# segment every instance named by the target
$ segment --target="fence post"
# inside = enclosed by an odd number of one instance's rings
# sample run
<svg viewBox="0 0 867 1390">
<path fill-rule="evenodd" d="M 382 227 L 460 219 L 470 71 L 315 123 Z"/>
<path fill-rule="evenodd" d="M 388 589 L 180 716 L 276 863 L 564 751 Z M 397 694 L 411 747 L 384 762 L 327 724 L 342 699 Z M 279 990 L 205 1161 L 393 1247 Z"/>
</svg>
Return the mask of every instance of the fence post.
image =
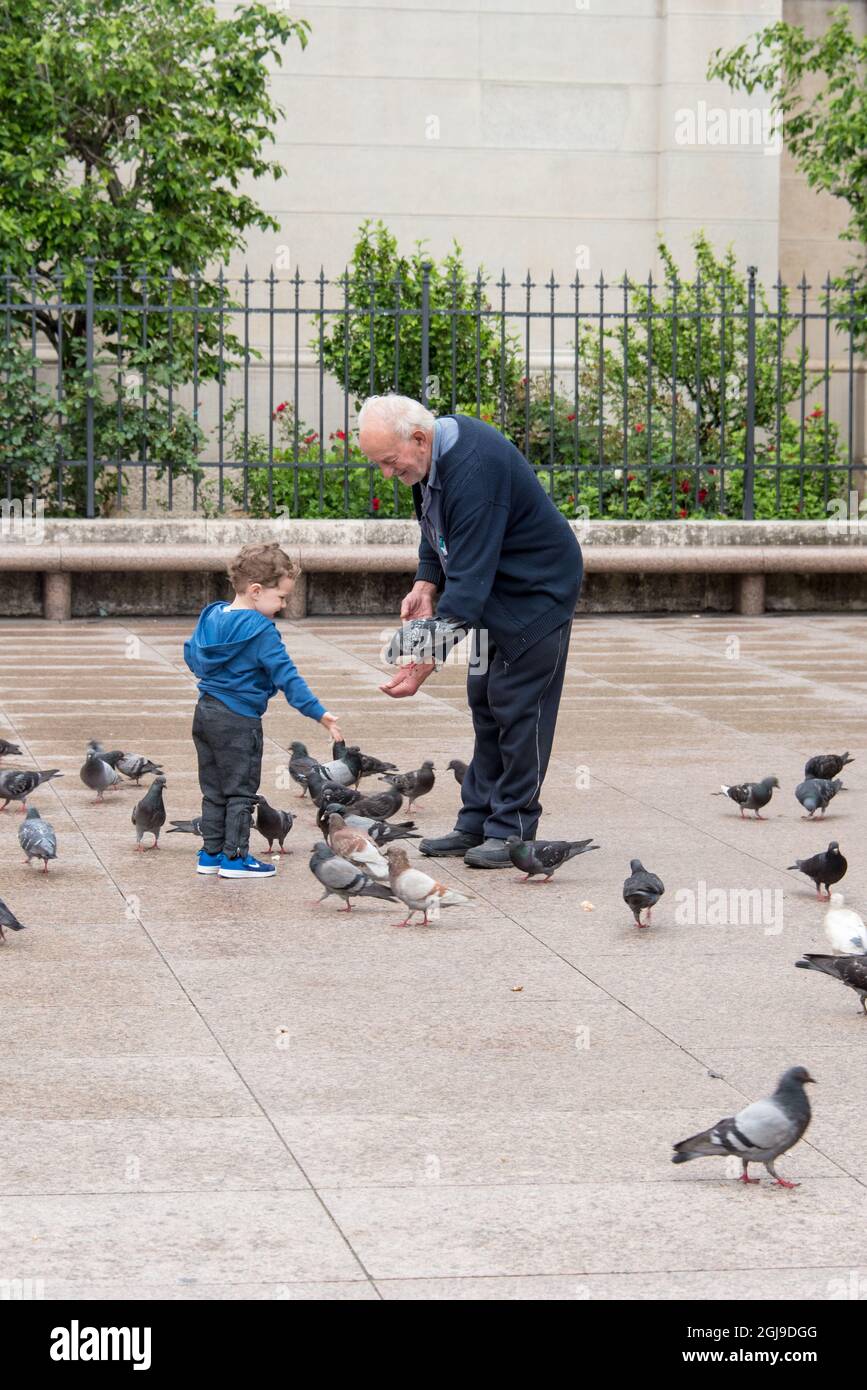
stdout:
<svg viewBox="0 0 867 1390">
<path fill-rule="evenodd" d="M 94 439 L 94 400 L 93 396 L 94 378 L 94 274 L 93 269 L 95 258 L 85 257 L 86 273 L 85 315 L 86 321 L 86 515 L 89 519 L 95 516 Z"/>
<path fill-rule="evenodd" d="M 744 473 L 743 520 L 754 520 L 755 417 L 756 329 L 756 278 L 757 266 L 748 266 L 748 277 L 747 327 L 748 331 L 747 346 L 747 382 L 746 429 Z"/>
<path fill-rule="evenodd" d="M 429 382 L 430 320 L 430 275 L 433 263 L 424 262 L 422 266 L 421 334 L 421 366 L 422 384 L 421 401 L 424 406 L 428 406 Z"/>
</svg>

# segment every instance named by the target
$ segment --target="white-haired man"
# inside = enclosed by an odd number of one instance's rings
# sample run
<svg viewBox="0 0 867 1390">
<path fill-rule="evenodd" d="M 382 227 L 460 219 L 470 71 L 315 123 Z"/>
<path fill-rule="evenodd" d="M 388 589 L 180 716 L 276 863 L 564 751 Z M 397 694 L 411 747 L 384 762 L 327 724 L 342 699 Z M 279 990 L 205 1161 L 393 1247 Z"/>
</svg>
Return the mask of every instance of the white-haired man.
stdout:
<svg viewBox="0 0 867 1390">
<path fill-rule="evenodd" d="M 522 453 L 495 428 L 469 415 L 436 417 L 419 402 L 399 395 L 368 398 L 359 415 L 359 446 L 387 480 L 394 477 L 411 488 L 422 533 L 415 583 L 401 605 L 403 628 L 392 641 L 392 654 L 411 652 L 420 656 L 380 688 L 394 699 L 413 695 L 454 643 L 472 630 L 475 646 L 466 684 L 476 740 L 473 755 L 462 784 L 462 807 L 451 834 L 421 841 L 418 848 L 428 856 L 459 855 L 472 867 L 495 868 L 510 864 L 507 836 L 534 839 L 541 810 L 539 795 L 550 757 L 574 613 L 583 575 L 582 552 L 570 525 L 549 498 Z"/>
</svg>

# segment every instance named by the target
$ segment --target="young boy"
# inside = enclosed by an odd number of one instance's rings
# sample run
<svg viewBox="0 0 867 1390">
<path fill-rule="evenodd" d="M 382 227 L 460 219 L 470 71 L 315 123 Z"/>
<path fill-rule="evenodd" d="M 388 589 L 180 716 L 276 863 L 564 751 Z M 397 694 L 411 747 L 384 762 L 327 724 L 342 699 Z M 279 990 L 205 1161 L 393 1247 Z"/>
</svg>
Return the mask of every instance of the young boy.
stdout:
<svg viewBox="0 0 867 1390">
<path fill-rule="evenodd" d="M 263 741 L 261 718 L 272 695 L 282 689 L 290 705 L 325 726 L 334 741 L 342 738 L 335 715 L 328 713 L 298 673 L 281 640 L 274 622 L 293 586 L 296 570 L 290 557 L 276 544 L 249 544 L 231 562 L 227 570 L 235 595 L 233 603 L 213 602 L 201 612 L 194 634 L 184 645 L 184 661 L 197 677 L 200 694 L 191 728 L 197 752 L 202 802 L 203 849 L 198 854 L 197 873 L 233 878 L 260 878 L 274 875 L 275 866 L 258 860 L 249 853 L 251 819 L 260 782 Z"/>
</svg>

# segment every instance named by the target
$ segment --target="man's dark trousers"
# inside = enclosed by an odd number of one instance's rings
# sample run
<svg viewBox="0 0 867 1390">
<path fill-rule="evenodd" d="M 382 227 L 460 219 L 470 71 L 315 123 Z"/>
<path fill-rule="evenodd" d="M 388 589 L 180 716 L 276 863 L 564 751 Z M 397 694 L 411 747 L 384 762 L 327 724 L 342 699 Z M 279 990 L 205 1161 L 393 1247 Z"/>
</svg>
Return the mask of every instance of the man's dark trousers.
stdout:
<svg viewBox="0 0 867 1390">
<path fill-rule="evenodd" d="M 246 857 L 249 852 L 250 829 L 255 797 L 259 791 L 263 746 L 262 720 L 235 712 L 212 695 L 202 694 L 196 704 L 192 732 L 198 758 L 199 780 L 202 796 L 202 824 L 204 848 L 208 854 Z"/>
<path fill-rule="evenodd" d="M 475 734 L 475 751 L 462 783 L 462 807 L 455 824 L 457 830 L 502 840 L 514 833 L 525 840 L 534 839 L 541 810 L 539 794 L 549 761 L 564 678 L 573 618 L 528 648 L 514 662 L 506 663 L 488 634 L 487 669 L 475 675 L 471 664 L 466 685 Z"/>
</svg>

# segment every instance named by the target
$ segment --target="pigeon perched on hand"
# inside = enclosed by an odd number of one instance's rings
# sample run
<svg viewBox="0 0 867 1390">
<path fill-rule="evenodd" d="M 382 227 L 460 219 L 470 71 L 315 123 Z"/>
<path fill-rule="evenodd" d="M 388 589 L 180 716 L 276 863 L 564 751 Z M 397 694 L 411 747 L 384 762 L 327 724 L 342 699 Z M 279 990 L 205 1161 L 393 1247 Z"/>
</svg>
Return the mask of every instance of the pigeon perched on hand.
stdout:
<svg viewBox="0 0 867 1390">
<path fill-rule="evenodd" d="M 154 779 L 144 797 L 133 808 L 131 819 L 136 831 L 137 850 L 143 852 L 145 848 L 142 844 L 142 836 L 147 833 L 153 834 L 154 842 L 152 848 L 157 850 L 160 831 L 166 819 L 166 812 L 163 799 L 163 791 L 166 785 L 166 776 L 160 775 Z"/>
<path fill-rule="evenodd" d="M 761 1180 L 748 1177 L 749 1162 L 761 1162 L 779 1187 L 792 1188 L 800 1185 L 780 1178 L 774 1167 L 775 1159 L 794 1146 L 803 1135 L 810 1122 L 811 1110 L 804 1086 L 814 1081 L 807 1069 L 799 1066 L 788 1069 L 781 1077 L 772 1096 L 749 1105 L 735 1115 L 719 1121 L 714 1127 L 675 1144 L 672 1162 L 677 1164 L 687 1162 L 699 1157 L 732 1155 L 741 1159 L 742 1171 L 739 1181 L 754 1183 Z"/>
<path fill-rule="evenodd" d="M 518 882 L 529 882 L 535 875 L 546 875 L 542 881 L 546 883 L 550 881 L 556 869 L 568 860 L 580 854 L 599 848 L 590 838 L 575 842 L 546 840 L 523 841 L 517 834 L 507 837 L 506 843 L 512 864 L 527 876 Z"/>
<path fill-rule="evenodd" d="M 729 786 L 722 785 L 721 790 L 711 795 L 725 795 L 739 805 L 741 818 L 744 818 L 744 810 L 754 810 L 756 819 L 761 820 L 767 819 L 759 814 L 761 808 L 769 803 L 774 789 L 780 787 L 776 776 L 769 776 L 756 783 L 747 783 Z"/>
<path fill-rule="evenodd" d="M 639 859 L 631 859 L 630 864 L 630 875 L 625 881 L 623 887 L 623 898 L 632 911 L 636 924 L 640 928 L 650 926 L 652 909 L 664 893 L 664 886 L 661 879 L 655 874 L 646 870 Z M 641 922 L 641 913 L 645 908 L 647 912 L 646 922 Z"/>
<path fill-rule="evenodd" d="M 22 924 L 4 902 L 0 899 L 0 942 L 4 942 L 5 938 L 4 927 L 14 931 L 19 931 L 25 929 L 25 924 Z"/>
<path fill-rule="evenodd" d="M 811 757 L 805 765 L 804 778 L 834 779 L 844 767 L 854 761 L 847 751 L 841 755 L 830 754 Z"/>
<path fill-rule="evenodd" d="M 844 894 L 834 892 L 830 897 L 829 907 L 824 916 L 823 923 L 826 936 L 834 953 L 840 955 L 856 953 L 867 953 L 867 928 L 858 913 L 844 907 Z"/>
<path fill-rule="evenodd" d="M 257 805 L 256 828 L 268 842 L 268 851 L 271 852 L 274 840 L 278 841 L 281 854 L 289 852 L 284 849 L 285 838 L 291 830 L 295 818 L 291 812 L 273 808 L 262 795 L 257 795 L 256 800 Z"/>
<path fill-rule="evenodd" d="M 462 785 L 466 774 L 468 765 L 464 762 L 458 759 L 452 759 L 447 766 L 447 770 L 453 771 L 457 784 Z"/>
<path fill-rule="evenodd" d="M 341 814 L 333 813 L 329 816 L 328 827 L 328 843 L 335 853 L 364 869 L 369 876 L 378 880 L 387 879 L 389 871 L 388 864 L 372 840 L 363 832 L 347 826 Z"/>
<path fill-rule="evenodd" d="M 858 994 L 864 1014 L 867 1015 L 867 954 L 825 955 L 805 953 L 804 958 L 795 962 L 795 967 L 823 973 L 839 980 Z"/>
<path fill-rule="evenodd" d="M 288 769 L 291 779 L 302 787 L 302 798 L 307 790 L 307 775 L 311 769 L 319 767 L 319 761 L 309 755 L 306 745 L 299 741 L 293 741 L 290 745 L 292 755 L 288 765 Z"/>
<path fill-rule="evenodd" d="M 167 833 L 185 833 L 192 834 L 203 839 L 203 830 L 201 817 L 196 817 L 189 820 L 172 820 L 170 823 L 171 828 Z"/>
<path fill-rule="evenodd" d="M 394 896 L 385 884 L 376 882 L 353 863 L 339 856 L 324 842 L 318 842 L 313 849 L 309 863 L 310 870 L 325 889 L 319 903 L 332 894 L 343 898 L 346 905 L 341 911 L 351 911 L 350 897 L 373 897 L 393 902 Z"/>
<path fill-rule="evenodd" d="M 43 860 L 43 871 L 47 872 L 49 860 L 57 858 L 57 839 L 53 826 L 42 818 L 35 806 L 29 806 L 25 820 L 19 826 L 18 839 L 25 854 L 28 867 L 32 858 Z"/>
<path fill-rule="evenodd" d="M 85 786 L 98 793 L 93 804 L 102 803 L 104 791 L 117 788 L 122 785 L 121 777 L 117 772 L 101 755 L 95 748 L 89 747 L 87 752 L 86 759 L 80 770 L 80 777 Z"/>
<path fill-rule="evenodd" d="M 367 816 L 379 820 L 389 820 L 400 811 L 403 804 L 403 794 L 395 788 L 390 789 L 364 796 L 352 802 L 350 809 L 353 814 L 361 816 Z"/>
<path fill-rule="evenodd" d="M 14 756 L 23 756 L 22 749 L 15 744 L 3 738 L 0 738 L 0 758 L 7 755 Z"/>
<path fill-rule="evenodd" d="M 840 852 L 838 842 L 831 841 L 827 850 L 806 859 L 798 860 L 786 869 L 800 871 L 813 880 L 817 890 L 817 899 L 830 901 L 830 887 L 841 880 L 846 875 L 848 862 Z M 823 886 L 828 890 L 824 896 L 819 889 Z"/>
<path fill-rule="evenodd" d="M 0 796 L 5 800 L 0 812 L 4 811 L 11 801 L 22 801 L 21 812 L 25 813 L 27 799 L 38 786 L 56 777 L 64 776 L 60 770 L 37 771 L 28 769 L 10 769 L 0 772 Z"/>
<path fill-rule="evenodd" d="M 412 803 L 432 790 L 435 782 L 434 763 L 430 760 L 425 760 L 419 769 L 404 774 L 396 773 L 387 773 L 382 775 L 381 780 L 387 781 L 391 786 L 409 797 L 407 809 L 410 813 L 413 808 Z"/>
<path fill-rule="evenodd" d="M 811 778 L 803 781 L 796 787 L 795 792 L 796 798 L 808 814 L 802 818 L 811 819 L 816 810 L 820 810 L 823 818 L 827 807 L 838 791 L 847 790 L 839 779 L 832 780 L 815 778 Z"/>
<path fill-rule="evenodd" d="M 428 916 L 431 912 L 437 917 L 441 907 L 468 905 L 475 906 L 475 900 L 459 891 L 449 888 L 422 871 L 411 867 L 405 849 L 391 845 L 386 851 L 389 869 L 389 883 L 392 891 L 408 908 L 408 916 L 396 926 L 406 927 L 415 912 L 423 912 L 423 925 L 429 925 Z"/>
</svg>

